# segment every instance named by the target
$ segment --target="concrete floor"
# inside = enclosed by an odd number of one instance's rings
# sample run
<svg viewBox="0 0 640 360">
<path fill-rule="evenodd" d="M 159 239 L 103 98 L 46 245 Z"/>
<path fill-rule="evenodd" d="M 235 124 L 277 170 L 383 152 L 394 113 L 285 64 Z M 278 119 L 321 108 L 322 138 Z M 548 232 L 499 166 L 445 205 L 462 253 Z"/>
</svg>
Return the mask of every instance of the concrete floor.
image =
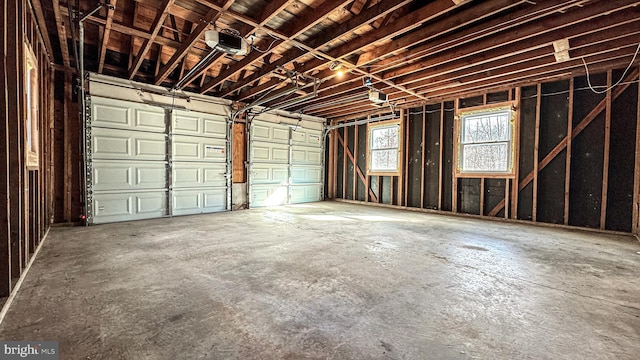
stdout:
<svg viewBox="0 0 640 360">
<path fill-rule="evenodd" d="M 633 238 L 477 220 L 331 202 L 313 204 L 97 226 L 53 229 L 0 328 L 0 340 L 59 340 L 62 359 L 498 359 L 638 359 L 640 352 L 640 244 Z"/>
</svg>

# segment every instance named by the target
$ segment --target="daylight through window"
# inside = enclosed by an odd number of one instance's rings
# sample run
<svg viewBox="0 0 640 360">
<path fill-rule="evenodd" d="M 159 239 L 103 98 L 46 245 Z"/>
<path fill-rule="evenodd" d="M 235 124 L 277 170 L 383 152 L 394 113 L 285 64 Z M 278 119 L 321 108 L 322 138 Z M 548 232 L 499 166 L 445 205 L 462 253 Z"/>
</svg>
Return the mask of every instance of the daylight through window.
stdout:
<svg viewBox="0 0 640 360">
<path fill-rule="evenodd" d="M 397 121 L 392 123 L 382 123 L 369 126 L 369 172 L 386 173 L 395 173 L 399 172 L 399 167 L 400 161 L 399 157 L 400 139 L 400 125 Z"/>
<path fill-rule="evenodd" d="M 494 110 L 478 112 L 461 113 L 460 118 L 460 138 L 458 162 L 458 173 L 465 173 L 510 174 L 513 168 L 512 164 L 513 124 L 513 113 L 510 107 L 503 107 Z"/>
</svg>

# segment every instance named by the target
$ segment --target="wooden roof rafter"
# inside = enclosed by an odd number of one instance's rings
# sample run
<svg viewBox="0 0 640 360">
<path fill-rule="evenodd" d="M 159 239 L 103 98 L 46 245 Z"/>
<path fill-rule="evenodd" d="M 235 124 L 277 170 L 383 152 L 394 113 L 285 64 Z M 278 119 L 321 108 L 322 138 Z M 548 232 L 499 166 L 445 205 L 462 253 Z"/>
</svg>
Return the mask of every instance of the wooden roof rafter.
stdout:
<svg viewBox="0 0 640 360">
<path fill-rule="evenodd" d="M 233 4 L 235 0 L 227 0 L 221 8 L 211 8 L 195 29 L 191 33 L 189 37 L 184 41 L 180 47 L 174 54 L 168 62 L 168 63 L 163 66 L 155 80 L 155 84 L 157 85 L 161 84 L 178 65 L 180 61 L 184 58 L 205 31 L 211 26 L 210 24 L 215 22 L 221 15 L 225 11 Z"/>
<path fill-rule="evenodd" d="M 406 5 L 412 1 L 405 0 L 388 0 L 379 3 L 365 10 L 358 15 L 350 19 L 334 28 L 320 34 L 307 44 L 302 43 L 280 33 L 276 33 L 273 35 L 288 41 L 297 47 L 289 51 L 279 60 L 264 67 L 258 72 L 238 82 L 231 88 L 217 95 L 223 97 L 241 88 L 250 84 L 280 67 L 290 63 L 307 54 L 309 52 L 326 60 L 319 60 L 325 63 L 335 60 L 329 56 L 317 50 L 336 38 L 352 31 Z M 205 92 L 209 89 L 203 88 L 200 92 Z M 449 2 L 449 0 L 441 0 Z"/>
<path fill-rule="evenodd" d="M 65 23 L 62 18 L 63 15 L 61 10 L 62 10 L 60 5 L 59 0 L 52 0 L 55 19 L 59 40 L 60 47 L 62 52 L 63 64 L 65 68 L 70 68 L 70 54 L 67 41 L 68 36 L 67 36 Z"/>
<path fill-rule="evenodd" d="M 104 67 L 104 63 L 108 44 L 112 27 L 113 21 L 113 17 L 115 12 L 115 8 L 117 4 L 117 0 L 109 0 L 108 4 L 112 6 L 107 7 L 107 12 L 106 23 L 104 27 L 100 48 L 99 58 L 98 63 L 98 73 L 102 73 Z"/>
<path fill-rule="evenodd" d="M 261 19 L 257 26 L 251 26 L 247 24 L 243 24 L 246 29 L 238 30 L 241 35 L 245 37 L 255 32 L 264 26 L 274 17 L 288 6 L 297 0 L 279 0 L 270 2 L 268 6 L 264 8 L 259 18 Z M 202 76 L 202 80 L 204 80 L 204 75 L 210 68 L 223 54 L 219 52 L 211 57 L 210 57 L 206 63 L 201 64 L 200 69 L 191 75 L 189 79 L 185 79 L 184 86 L 189 84 L 198 77 Z M 238 72 L 233 73 L 222 76 L 219 82 L 211 87 L 212 88 L 220 84 L 237 74 Z M 252 62 L 263 58 L 268 54 L 264 54 L 264 56 L 258 57 L 251 61 Z M 246 67 L 240 70 L 242 71 L 246 71 Z M 204 87 L 204 82 L 200 87 Z"/>
<path fill-rule="evenodd" d="M 149 51 L 154 42 L 154 40 L 160 31 L 166 18 L 169 14 L 171 7 L 175 2 L 175 0 L 164 0 L 155 18 L 151 27 L 151 34 L 150 38 L 145 40 L 138 53 L 135 58 L 134 63 L 132 67 L 129 72 L 129 78 L 130 80 L 134 78 L 138 70 L 142 64 L 148 51 Z"/>
<path fill-rule="evenodd" d="M 319 8 L 312 11 L 306 16 L 302 18 L 306 19 L 294 25 L 287 35 L 283 36 L 284 39 L 274 39 L 271 47 L 274 48 L 298 36 L 315 25 L 320 21 L 328 14 L 349 3 L 354 0 L 329 0 L 321 5 Z M 204 93 L 219 85 L 241 71 L 246 70 L 247 67 L 255 62 L 264 58 L 270 54 L 259 51 L 253 51 L 234 66 L 226 70 L 215 78 L 206 83 L 201 87 L 200 92 Z M 260 17 L 265 19 L 262 22 L 254 24 L 253 31 L 263 29 L 266 24 L 274 15 L 269 16 L 264 14 Z M 290 1 L 282 1 L 278 9 L 283 8 L 284 4 Z M 276 65 L 270 72 L 278 68 Z"/>
</svg>

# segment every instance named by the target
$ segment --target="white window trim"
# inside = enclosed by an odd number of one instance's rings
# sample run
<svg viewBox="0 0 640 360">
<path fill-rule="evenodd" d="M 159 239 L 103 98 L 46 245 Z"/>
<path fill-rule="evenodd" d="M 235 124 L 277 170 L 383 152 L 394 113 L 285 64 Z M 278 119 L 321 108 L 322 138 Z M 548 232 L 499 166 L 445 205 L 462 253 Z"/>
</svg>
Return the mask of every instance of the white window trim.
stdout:
<svg viewBox="0 0 640 360">
<path fill-rule="evenodd" d="M 456 177 L 465 177 L 478 178 L 483 177 L 512 178 L 516 176 L 517 160 L 515 156 L 519 138 L 519 130 L 517 122 L 516 102 L 507 102 L 505 103 L 495 104 L 470 108 L 460 109 L 456 115 L 455 121 L 456 141 L 454 149 L 456 166 L 455 169 Z M 473 145 L 463 143 L 463 127 L 465 118 L 494 113 L 504 113 L 507 112 L 510 114 L 509 125 L 509 141 L 485 142 L 476 143 L 479 145 L 486 144 L 507 143 L 508 148 L 507 153 L 507 167 L 506 171 L 464 170 L 462 162 L 463 158 L 463 149 L 465 145 Z"/>
<path fill-rule="evenodd" d="M 402 160 L 403 138 L 403 130 L 402 121 L 400 119 L 396 120 L 384 121 L 376 123 L 369 123 L 367 129 L 367 175 L 393 176 L 400 176 L 402 169 Z M 372 132 L 378 129 L 391 128 L 396 126 L 398 129 L 398 148 L 380 149 L 372 149 Z M 392 150 L 397 149 L 397 168 L 392 170 L 380 169 L 373 169 L 371 164 L 372 158 L 372 151 L 383 150 Z"/>
</svg>

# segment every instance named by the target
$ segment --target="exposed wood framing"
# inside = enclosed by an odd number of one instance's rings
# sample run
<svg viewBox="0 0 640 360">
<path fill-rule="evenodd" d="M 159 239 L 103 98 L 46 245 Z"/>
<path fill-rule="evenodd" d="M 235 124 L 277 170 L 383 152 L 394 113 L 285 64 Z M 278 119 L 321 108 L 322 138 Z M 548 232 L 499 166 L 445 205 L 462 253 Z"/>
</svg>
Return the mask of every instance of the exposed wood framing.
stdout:
<svg viewBox="0 0 640 360">
<path fill-rule="evenodd" d="M 536 105 L 536 114 L 534 135 L 533 164 L 533 171 L 532 175 L 533 179 L 533 189 L 532 212 L 532 221 L 537 221 L 537 203 L 538 185 L 539 163 L 539 135 L 541 111 L 541 101 L 542 97 L 541 90 L 541 85 L 539 82 L 537 86 Z"/>
<path fill-rule="evenodd" d="M 343 177 L 342 192 L 341 197 L 346 200 L 347 180 L 347 164 L 348 160 L 347 153 L 351 154 L 349 149 L 347 145 L 348 133 L 348 127 L 344 127 L 344 139 L 342 139 L 343 153 L 344 154 L 343 159 Z M 354 161 L 352 154 L 349 158 L 349 160 Z"/>
<path fill-rule="evenodd" d="M 427 109 L 425 104 L 422 108 L 422 123 L 421 146 L 421 169 L 420 202 L 420 207 L 424 209 L 424 198 L 425 176 L 425 168 L 426 139 L 425 135 L 427 131 L 426 122 L 426 115 Z"/>
<path fill-rule="evenodd" d="M 352 191 L 353 195 L 353 199 L 356 200 L 357 198 L 357 190 L 358 178 L 356 175 L 356 171 L 360 170 L 359 169 L 358 160 L 358 124 L 354 124 L 354 141 L 353 156 L 354 162 L 353 160 L 354 170 L 353 187 Z"/>
<path fill-rule="evenodd" d="M 176 0 L 164 0 L 155 18 L 151 27 L 151 35 L 149 39 L 145 39 L 142 45 L 135 58 L 134 63 L 132 67 L 129 72 L 129 79 L 133 79 L 145 58 L 147 53 L 150 49 L 156 37 L 162 28 L 163 25 L 166 18 L 169 14 L 172 6 Z"/>
<path fill-rule="evenodd" d="M 518 218 L 518 205 L 519 199 L 518 182 L 520 171 L 519 165 L 520 153 L 520 131 L 521 123 L 520 125 L 521 113 L 521 88 L 517 87 L 514 91 L 509 90 L 509 101 L 514 100 L 518 102 L 515 115 L 516 121 L 514 140 L 514 160 L 516 164 L 515 169 L 514 177 L 511 183 L 511 191 L 510 189 L 511 197 L 511 218 L 516 219 Z M 506 198 L 508 191 L 504 193 Z"/>
<path fill-rule="evenodd" d="M 457 158 L 457 154 L 456 147 L 458 143 L 458 138 L 459 136 L 458 131 L 459 123 L 460 119 L 458 118 L 459 108 L 459 98 L 454 101 L 454 110 L 455 118 L 454 116 L 453 137 L 454 148 L 453 150 L 452 175 L 452 212 L 457 214 L 458 210 L 457 208 L 458 196 L 458 181 L 456 168 L 458 159 Z"/>
<path fill-rule="evenodd" d="M 574 79 L 571 77 L 569 86 L 568 103 L 567 135 L 566 157 L 565 168 L 565 182 L 564 205 L 563 223 L 568 226 L 569 216 L 570 187 L 571 171 L 572 141 L 573 121 L 574 93 Z"/>
<path fill-rule="evenodd" d="M 22 270 L 23 256 L 23 245 L 25 236 L 24 215 L 24 189 L 23 144 L 22 121 L 9 121 L 8 133 L 9 145 L 9 181 L 13 191 L 9 191 L 9 202 L 14 209 L 9 215 L 11 237 L 11 274 L 14 278 L 20 276 Z M 8 23 L 6 29 L 7 39 L 6 43 L 7 49 L 11 49 L 6 58 L 7 82 L 16 86 L 9 88 L 13 90 L 8 92 L 8 103 L 9 119 L 22 119 L 22 91 L 23 81 L 20 75 L 22 66 L 24 31 L 22 27 L 24 21 L 22 8 L 23 2 L 16 0 L 8 0 L 6 9 L 7 19 L 17 19 Z"/>
<path fill-rule="evenodd" d="M 343 191 L 342 198 L 346 198 L 346 167 L 347 161 L 356 162 L 356 160 L 354 156 L 348 148 L 346 140 L 342 138 L 338 132 L 334 129 L 338 142 L 334 148 L 337 149 L 337 146 L 342 146 L 345 150 L 344 154 L 345 154 L 344 158 L 345 160 L 343 164 L 336 164 L 336 170 L 338 165 L 343 167 Z M 378 196 L 370 189 L 369 185 L 368 174 L 367 176 L 362 172 L 360 168 L 356 166 L 354 173 L 354 179 L 356 174 L 362 181 L 366 183 L 366 188 L 369 195 L 374 201 L 378 202 Z M 334 176 L 334 182 L 337 177 L 338 176 Z M 347 133 L 345 130 L 345 138 Z M 334 155 L 335 159 L 338 157 Z M 346 131 L 347 127 L 344 128 Z"/>
<path fill-rule="evenodd" d="M 605 111 L 607 100 L 605 98 L 594 107 L 591 112 L 584 117 L 579 124 L 574 127 L 570 138 L 575 139 L 604 109 Z M 566 148 L 568 141 L 568 137 L 565 137 L 551 150 L 547 156 L 538 163 L 538 171 L 543 169 L 561 152 Z M 626 76 L 623 80 L 612 92 L 611 101 L 614 101 L 619 95 L 623 93 L 638 75 L 639 70 L 636 66 L 633 71 Z M 533 171 L 523 178 L 518 187 L 520 192 L 521 190 L 533 181 L 534 172 Z M 490 213 L 493 217 L 505 206 L 504 201 L 501 201 Z"/>
<path fill-rule="evenodd" d="M 444 150 L 444 120 L 445 108 L 444 110 L 445 103 L 441 101 L 440 106 L 440 127 L 439 150 L 439 154 L 438 187 L 438 210 L 442 210 L 443 204 L 443 172 Z"/>
<path fill-rule="evenodd" d="M 106 24 L 105 24 L 101 41 L 99 57 L 98 64 L 98 73 L 102 73 L 104 67 L 104 63 L 108 44 L 111 32 L 113 21 L 113 16 L 115 11 L 115 7 L 117 4 L 117 0 L 109 0 L 109 4 L 113 7 L 108 7 L 107 10 Z"/>
<path fill-rule="evenodd" d="M 73 178 L 72 163 L 73 161 L 71 154 L 75 151 L 72 146 L 71 121 L 72 123 L 71 101 L 73 96 L 72 91 L 72 74 L 68 69 L 64 75 L 65 80 L 64 89 L 65 96 L 63 101 L 64 103 L 64 154 L 68 154 L 64 158 L 65 162 L 64 167 L 64 216 L 67 221 L 71 221 L 72 217 L 72 190 Z"/>
<path fill-rule="evenodd" d="M 62 53 L 63 63 L 66 68 L 70 68 L 70 55 L 68 47 L 66 29 L 65 22 L 62 18 L 62 14 L 60 5 L 59 0 L 52 0 L 53 7 L 59 40 L 60 47 Z"/>
<path fill-rule="evenodd" d="M 155 80 L 155 84 L 158 85 L 162 83 L 179 64 L 180 61 L 184 58 L 200 37 L 210 26 L 210 22 L 214 21 L 221 11 L 216 9 L 211 9 L 205 16 L 185 41 L 181 44 L 179 49 L 174 54 L 165 66 L 163 66 Z M 227 1 L 226 5 L 230 6 L 234 1 Z"/>
<path fill-rule="evenodd" d="M 302 47 L 304 50 L 296 48 L 286 53 L 282 58 L 275 62 L 266 65 L 258 72 L 236 83 L 230 88 L 217 95 L 224 96 L 234 92 L 239 89 L 250 84 L 278 68 L 294 61 L 309 52 L 311 52 L 325 59 L 332 60 L 348 55 L 348 54 L 342 54 L 338 56 L 321 53 L 317 50 L 337 37 L 348 33 L 367 23 L 383 16 L 409 3 L 411 1 L 403 0 L 392 0 L 381 2 L 365 10 L 358 15 L 332 29 L 313 39 L 308 45 L 295 41 L 290 37 L 275 32 L 273 35 Z M 308 67 L 313 65 L 306 64 L 300 72 L 306 72 Z M 375 40 L 367 38 L 366 43 L 357 48 L 371 43 Z M 375 41 L 384 40 L 386 38 L 376 38 Z M 327 60 L 317 60 L 324 64 Z M 316 64 L 314 59 L 310 63 Z"/>
<path fill-rule="evenodd" d="M 639 233 L 640 225 L 640 86 L 639 84 L 638 89 L 637 109 L 636 118 L 636 126 L 635 159 L 634 177 L 633 198 L 633 208 L 632 231 L 635 235 Z M 635 78 L 638 82 L 640 84 L 640 66 L 638 67 Z"/>
<path fill-rule="evenodd" d="M 600 223 L 600 229 L 606 229 L 606 217 L 608 193 L 609 171 L 610 147 L 611 121 L 611 112 L 612 100 L 611 96 L 612 78 L 612 72 L 610 69 L 607 73 L 607 88 L 605 100 L 606 101 L 605 114 L 605 122 L 604 145 L 603 164 L 602 181 Z"/>
<path fill-rule="evenodd" d="M 11 257 L 10 204 L 10 177 L 9 173 L 10 167 L 10 144 L 8 136 L 10 134 L 9 127 L 10 120 L 8 108 L 8 81 L 7 77 L 6 60 L 0 61 L 0 79 L 2 83 L 2 87 L 0 90 L 0 297 L 7 297 L 11 291 L 11 280 L 12 276 Z M 5 1 L 0 1 L 0 21 L 4 25 L 0 29 L 0 55 L 4 60 L 7 55 L 8 51 L 6 46 L 7 20 L 6 14 Z"/>
</svg>

